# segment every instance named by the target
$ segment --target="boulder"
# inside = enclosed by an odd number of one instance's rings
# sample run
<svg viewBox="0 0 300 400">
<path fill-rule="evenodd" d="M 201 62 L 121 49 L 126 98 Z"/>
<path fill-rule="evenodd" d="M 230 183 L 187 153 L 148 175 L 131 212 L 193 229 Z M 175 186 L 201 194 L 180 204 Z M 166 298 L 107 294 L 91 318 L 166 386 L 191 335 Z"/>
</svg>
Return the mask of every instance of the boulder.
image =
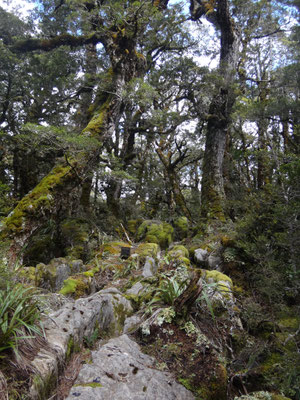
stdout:
<svg viewBox="0 0 300 400">
<path fill-rule="evenodd" d="M 92 352 L 92 363 L 83 365 L 75 384 L 71 390 L 67 400 L 71 400 L 79 398 L 83 400 L 105 400 L 109 399 L 128 400 L 152 400 L 156 399 L 173 400 L 190 400 L 194 399 L 194 395 L 183 386 L 177 383 L 171 374 L 155 369 L 155 360 L 151 357 L 142 353 L 138 345 L 125 334 L 121 336 L 110 340 L 96 351 Z"/>
<path fill-rule="evenodd" d="M 58 377 L 58 372 L 65 361 L 70 355 L 74 351 L 79 348 L 85 338 L 91 337 L 97 328 L 101 334 L 114 335 L 122 334 L 125 319 L 132 313 L 132 308 L 130 302 L 122 296 L 120 292 L 114 288 L 110 288 L 101 291 L 89 297 L 80 299 L 76 301 L 69 301 L 59 310 L 50 314 L 44 323 L 44 327 L 46 338 L 49 344 L 49 348 L 41 350 L 31 363 L 37 374 L 31 389 L 31 399 L 39 399 L 41 391 L 46 399 L 46 394 L 52 389 Z"/>
</svg>

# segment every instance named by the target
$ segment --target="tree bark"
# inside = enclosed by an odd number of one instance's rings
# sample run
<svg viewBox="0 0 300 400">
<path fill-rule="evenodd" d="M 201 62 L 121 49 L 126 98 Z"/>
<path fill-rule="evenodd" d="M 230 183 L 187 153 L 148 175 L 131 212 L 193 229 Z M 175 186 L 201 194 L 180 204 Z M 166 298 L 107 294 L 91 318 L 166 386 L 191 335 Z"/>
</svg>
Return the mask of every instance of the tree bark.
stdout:
<svg viewBox="0 0 300 400">
<path fill-rule="evenodd" d="M 219 73 L 222 80 L 218 90 L 211 103 L 209 110 L 203 169 L 201 200 L 201 216 L 207 219 L 219 219 L 223 220 L 225 218 L 224 207 L 225 197 L 223 175 L 223 164 L 226 139 L 230 123 L 230 116 L 235 99 L 233 85 L 235 78 L 238 61 L 240 37 L 239 31 L 230 15 L 228 0 L 221 0 L 209 2 L 200 0 L 192 0 L 191 5 L 191 9 L 194 19 L 199 19 L 202 15 L 206 14 L 214 25 L 221 33 L 221 44 Z"/>
</svg>

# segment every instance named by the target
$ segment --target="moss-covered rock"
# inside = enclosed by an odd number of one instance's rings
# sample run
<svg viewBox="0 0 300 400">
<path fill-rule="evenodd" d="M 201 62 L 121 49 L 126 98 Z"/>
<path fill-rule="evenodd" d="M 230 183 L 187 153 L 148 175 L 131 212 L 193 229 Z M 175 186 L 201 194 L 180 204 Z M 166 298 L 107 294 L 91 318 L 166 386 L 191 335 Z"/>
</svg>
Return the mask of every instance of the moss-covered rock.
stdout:
<svg viewBox="0 0 300 400">
<path fill-rule="evenodd" d="M 189 222 L 187 218 L 188 217 L 182 216 L 178 218 L 177 218 L 174 223 L 175 229 L 175 236 L 176 240 L 181 240 L 187 237 L 188 236 L 189 226 Z"/>
<path fill-rule="evenodd" d="M 139 241 L 144 241 L 150 243 L 155 243 L 159 245 L 162 249 L 166 249 L 171 243 L 173 239 L 173 234 L 174 230 L 172 226 L 165 222 L 148 220 L 143 222 L 139 228 L 138 227 L 137 237 Z"/>
<path fill-rule="evenodd" d="M 147 257 L 152 257 L 155 259 L 156 259 L 160 250 L 159 245 L 155 243 L 143 243 L 141 244 L 140 244 L 134 252 L 134 253 L 138 254 L 138 255 L 140 259 L 144 259 Z"/>
<path fill-rule="evenodd" d="M 107 256 L 114 255 L 120 255 L 121 253 L 121 248 L 124 247 L 130 248 L 131 246 L 127 243 L 120 241 L 110 241 L 112 242 L 105 243 L 102 248 L 103 255 L 109 255 Z"/>
<path fill-rule="evenodd" d="M 37 265 L 35 271 L 35 282 L 36 286 L 46 289 L 52 292 L 56 292 L 63 288 L 64 282 L 69 276 L 84 270 L 83 264 L 81 260 L 71 260 L 64 258 L 58 258 L 53 260 L 47 265 L 41 263 Z"/>
<path fill-rule="evenodd" d="M 170 249 L 167 254 L 168 259 L 177 263 L 178 264 L 183 264 L 187 266 L 190 266 L 189 253 L 187 249 L 182 245 L 176 245 Z"/>
<path fill-rule="evenodd" d="M 228 295 L 232 293 L 233 285 L 231 278 L 217 270 L 202 270 L 202 274 L 203 278 L 209 283 L 213 283 L 211 282 L 217 283 L 218 287 L 218 290 L 222 292 L 223 293 Z"/>
<path fill-rule="evenodd" d="M 76 299 L 87 295 L 91 293 L 91 282 L 90 278 L 82 274 L 78 275 L 80 274 L 70 277 L 64 281 L 63 286 L 59 293 L 66 296 L 70 296 Z"/>
</svg>

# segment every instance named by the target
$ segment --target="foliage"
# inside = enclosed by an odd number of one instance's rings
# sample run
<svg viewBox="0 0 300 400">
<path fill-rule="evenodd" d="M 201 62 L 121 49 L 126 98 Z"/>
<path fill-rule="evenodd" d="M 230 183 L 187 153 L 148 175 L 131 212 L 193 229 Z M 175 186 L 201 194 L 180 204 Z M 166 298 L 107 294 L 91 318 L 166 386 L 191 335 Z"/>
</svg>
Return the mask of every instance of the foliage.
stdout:
<svg viewBox="0 0 300 400">
<path fill-rule="evenodd" d="M 18 345 L 21 340 L 35 337 L 35 335 L 42 335 L 43 333 L 42 327 L 40 321 L 39 300 L 35 295 L 37 294 L 36 289 L 23 287 L 21 284 L 17 284 L 13 285 L 9 283 L 6 288 L 0 291 L 0 352 L 2 353 L 8 350 L 13 350 L 17 356 L 18 354 Z"/>
<path fill-rule="evenodd" d="M 176 277 L 172 277 L 170 278 L 166 277 L 163 282 L 162 286 L 157 289 L 155 293 L 154 298 L 148 303 L 148 307 L 151 307 L 151 305 L 157 303 L 162 302 L 170 306 L 174 306 L 174 303 L 177 298 L 182 294 L 185 289 L 187 285 L 187 281 L 183 281 L 180 283 L 177 282 Z"/>
</svg>

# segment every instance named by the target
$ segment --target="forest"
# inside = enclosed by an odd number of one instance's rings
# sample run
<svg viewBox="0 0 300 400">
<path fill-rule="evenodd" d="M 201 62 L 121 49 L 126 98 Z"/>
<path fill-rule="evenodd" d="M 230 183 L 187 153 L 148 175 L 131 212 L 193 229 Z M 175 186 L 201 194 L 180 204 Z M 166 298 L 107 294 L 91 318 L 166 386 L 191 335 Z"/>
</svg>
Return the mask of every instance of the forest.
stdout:
<svg viewBox="0 0 300 400">
<path fill-rule="evenodd" d="M 300 271 L 300 55 L 300 0 L 31 0 L 16 2 L 9 0 L 0 3 L 0 400 L 97 399 L 300 400 Z M 113 348 L 119 348 L 109 364 L 99 363 Z"/>
</svg>

